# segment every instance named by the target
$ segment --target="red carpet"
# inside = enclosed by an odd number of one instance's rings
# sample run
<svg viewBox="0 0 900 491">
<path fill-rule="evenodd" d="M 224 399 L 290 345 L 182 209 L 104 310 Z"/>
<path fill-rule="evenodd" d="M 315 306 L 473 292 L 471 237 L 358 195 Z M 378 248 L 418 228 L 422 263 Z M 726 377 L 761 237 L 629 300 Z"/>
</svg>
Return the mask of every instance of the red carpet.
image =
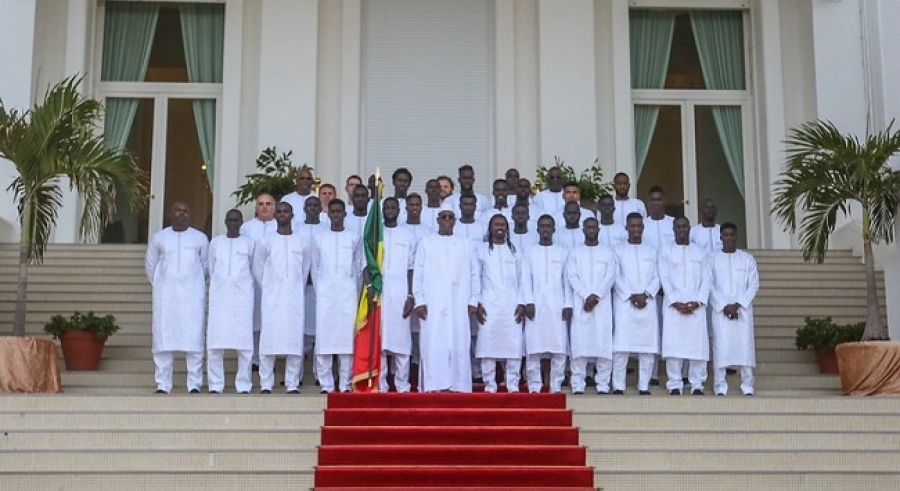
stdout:
<svg viewBox="0 0 900 491">
<path fill-rule="evenodd" d="M 522 489 L 585 491 L 593 489 L 593 469 L 586 466 L 586 449 L 578 444 L 578 430 L 572 426 L 572 412 L 566 409 L 565 394 L 464 394 L 442 393 L 416 394 L 349 394 L 331 393 L 328 400 L 315 474 L 315 486 L 318 491 L 359 490 L 363 489 L 419 491 L 457 489 L 496 491 Z"/>
</svg>

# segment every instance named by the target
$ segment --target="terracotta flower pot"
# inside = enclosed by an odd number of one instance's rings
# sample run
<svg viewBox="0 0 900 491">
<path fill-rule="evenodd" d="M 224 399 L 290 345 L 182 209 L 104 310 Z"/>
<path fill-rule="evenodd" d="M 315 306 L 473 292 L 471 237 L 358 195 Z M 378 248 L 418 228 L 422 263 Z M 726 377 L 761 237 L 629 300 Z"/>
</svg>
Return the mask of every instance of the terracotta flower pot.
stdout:
<svg viewBox="0 0 900 491">
<path fill-rule="evenodd" d="M 839 370 L 836 353 L 833 351 L 824 351 L 816 349 L 814 352 L 819 368 L 821 374 L 838 374 Z"/>
<path fill-rule="evenodd" d="M 97 337 L 94 333 L 86 331 L 68 331 L 60 334 L 59 338 L 63 353 L 66 369 L 70 371 L 92 371 L 98 369 L 100 360 L 106 340 Z"/>
</svg>

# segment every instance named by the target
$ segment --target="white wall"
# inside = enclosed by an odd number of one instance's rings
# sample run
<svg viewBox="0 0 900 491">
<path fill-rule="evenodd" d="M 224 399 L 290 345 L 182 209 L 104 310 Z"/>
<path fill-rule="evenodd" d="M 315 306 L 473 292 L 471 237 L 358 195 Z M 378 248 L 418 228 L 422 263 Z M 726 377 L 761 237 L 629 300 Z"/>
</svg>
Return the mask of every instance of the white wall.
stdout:
<svg viewBox="0 0 900 491">
<path fill-rule="evenodd" d="M 597 133 L 594 34 L 594 2 L 590 0 L 539 0 L 539 55 L 541 164 L 549 166 L 555 154 L 577 170 L 590 166 L 597 157 Z"/>
<path fill-rule="evenodd" d="M 34 35 L 36 8 L 36 0 L 0 0 L 0 12 L 4 12 L 0 19 L 0 70 L 3 74 L 0 78 L 0 98 L 6 108 L 28 109 L 33 104 L 32 81 Z M 6 242 L 19 242 L 19 230 L 17 210 L 13 204 L 13 195 L 5 190 L 18 174 L 13 165 L 8 161 L 0 160 L 0 204 L 0 241 Z"/>
<path fill-rule="evenodd" d="M 259 123 L 258 127 L 259 143 L 261 147 L 277 146 L 279 151 L 293 150 L 293 161 L 297 166 L 305 163 L 315 167 L 316 127 L 318 0 L 267 0 L 262 2 L 259 98 Z"/>
</svg>

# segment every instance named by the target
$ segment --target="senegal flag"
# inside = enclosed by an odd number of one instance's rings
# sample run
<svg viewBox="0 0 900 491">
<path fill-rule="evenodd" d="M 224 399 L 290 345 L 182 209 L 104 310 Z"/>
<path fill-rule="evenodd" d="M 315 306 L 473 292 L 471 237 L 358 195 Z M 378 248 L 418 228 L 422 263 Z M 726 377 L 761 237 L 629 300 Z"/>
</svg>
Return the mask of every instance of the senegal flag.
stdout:
<svg viewBox="0 0 900 491">
<path fill-rule="evenodd" d="M 374 199 L 365 224 L 363 242 L 366 260 L 367 280 L 362 288 L 356 318 L 354 337 L 354 353 L 352 379 L 353 391 L 358 392 L 378 392 L 381 356 L 381 308 L 383 249 L 383 222 L 380 202 L 382 185 L 381 186 L 380 172 L 376 171 L 376 190 Z M 373 301 L 369 301 L 370 289 L 373 295 Z"/>
</svg>

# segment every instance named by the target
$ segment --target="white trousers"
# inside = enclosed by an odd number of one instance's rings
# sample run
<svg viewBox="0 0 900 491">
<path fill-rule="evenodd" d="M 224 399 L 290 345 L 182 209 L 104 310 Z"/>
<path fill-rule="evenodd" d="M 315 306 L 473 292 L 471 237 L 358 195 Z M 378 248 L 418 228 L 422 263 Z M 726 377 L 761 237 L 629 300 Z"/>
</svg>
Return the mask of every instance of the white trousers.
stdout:
<svg viewBox="0 0 900 491">
<path fill-rule="evenodd" d="M 223 392 L 225 384 L 224 359 L 225 350 L 221 349 L 212 349 L 207 351 L 207 374 L 209 389 L 211 391 Z M 234 381 L 237 392 L 250 392 L 252 388 L 252 377 L 251 366 L 252 350 L 237 350 L 238 364 Z"/>
<path fill-rule="evenodd" d="M 741 378 L 741 390 L 744 395 L 755 393 L 754 384 L 755 380 L 753 367 L 745 366 L 738 366 Z M 728 384 L 726 378 L 726 367 L 714 368 L 714 392 L 717 394 L 727 394 L 728 390 Z"/>
<path fill-rule="evenodd" d="M 666 359 L 666 370 L 667 374 L 666 389 L 669 391 L 676 389 L 680 391 L 684 390 L 683 377 L 683 365 L 688 364 L 688 380 L 690 385 L 691 391 L 704 389 L 704 384 L 707 378 L 707 361 L 703 360 L 688 360 L 670 357 Z"/>
<path fill-rule="evenodd" d="M 301 371 L 302 373 L 304 359 L 302 355 L 285 355 L 285 387 L 286 391 L 299 390 Z M 261 355 L 259 367 L 260 386 L 261 390 L 273 390 L 275 382 L 275 375 L 274 371 L 275 367 L 276 355 Z"/>
<path fill-rule="evenodd" d="M 518 392 L 519 388 L 521 364 L 521 358 L 509 359 L 482 358 L 480 363 L 482 375 L 485 386 L 485 392 L 490 393 L 497 393 L 496 370 L 496 362 L 500 361 L 504 364 L 505 370 L 505 377 L 507 392 L 512 393 Z"/>
<path fill-rule="evenodd" d="M 613 369 L 613 360 L 605 358 L 597 358 L 580 357 L 571 359 L 571 363 L 572 375 L 570 379 L 573 393 L 583 393 L 586 387 L 585 376 L 592 376 L 595 378 L 597 393 L 608 393 L 610 389 L 610 380 Z M 595 372 L 591 371 L 591 366 L 595 366 Z"/>
<path fill-rule="evenodd" d="M 639 365 L 638 370 L 638 380 L 637 387 L 639 391 L 645 391 L 649 390 L 649 383 L 654 365 L 654 360 L 657 355 L 653 353 L 637 353 Z M 627 365 L 630 353 L 626 352 L 617 352 L 613 354 L 613 373 L 612 378 L 614 390 L 625 390 L 626 386 L 626 381 Z"/>
<path fill-rule="evenodd" d="M 165 351 L 161 352 L 153 353 L 153 357 L 155 366 L 155 380 L 157 384 L 157 389 L 167 392 L 171 392 L 173 383 L 174 351 Z M 187 371 L 187 386 L 188 392 L 195 389 L 199 390 L 203 383 L 203 352 L 184 352 Z"/>
<path fill-rule="evenodd" d="M 381 360 L 381 367 L 379 379 L 379 387 L 381 392 L 388 392 L 389 385 L 387 381 L 389 359 L 391 371 L 394 375 L 394 384 L 397 391 L 401 393 L 409 392 L 411 388 L 409 381 L 410 367 L 410 355 L 402 354 L 395 354 L 391 352 L 382 351 Z"/>
<path fill-rule="evenodd" d="M 352 369 L 352 355 L 348 354 L 334 355 L 327 354 L 325 355 L 316 355 L 316 364 L 315 369 L 320 386 L 323 391 L 332 392 L 335 390 L 335 380 L 333 370 L 333 357 L 337 355 L 339 368 L 338 371 L 338 386 L 341 392 L 349 392 L 351 389 L 350 381 Z"/>
<path fill-rule="evenodd" d="M 556 393 L 561 391 L 561 387 L 565 377 L 565 372 L 567 357 L 565 354 L 550 354 L 550 361 L 549 386 L 549 392 Z M 529 392 L 535 393 L 541 391 L 542 386 L 541 361 L 543 354 L 532 354 L 526 356 L 526 378 Z"/>
</svg>

